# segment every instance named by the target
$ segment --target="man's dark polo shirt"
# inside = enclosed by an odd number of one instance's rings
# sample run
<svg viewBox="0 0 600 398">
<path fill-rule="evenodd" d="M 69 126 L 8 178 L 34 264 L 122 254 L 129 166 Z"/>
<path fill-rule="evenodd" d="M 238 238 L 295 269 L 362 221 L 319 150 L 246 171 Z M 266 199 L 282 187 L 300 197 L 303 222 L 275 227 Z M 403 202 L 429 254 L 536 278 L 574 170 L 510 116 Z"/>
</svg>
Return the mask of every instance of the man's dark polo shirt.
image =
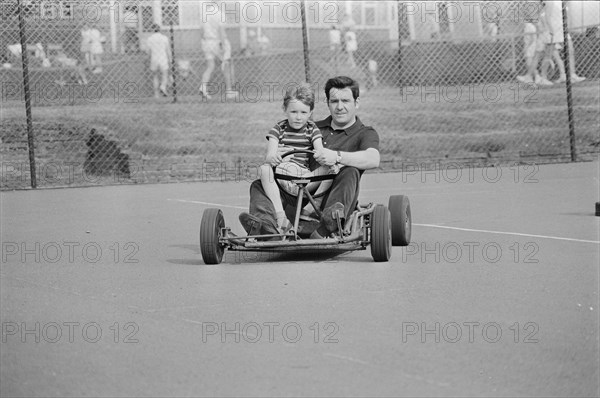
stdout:
<svg viewBox="0 0 600 398">
<path fill-rule="evenodd" d="M 325 148 L 337 151 L 350 152 L 362 151 L 371 148 L 379 150 L 379 137 L 377 132 L 371 126 L 365 126 L 356 116 L 356 122 L 347 129 L 335 130 L 331 127 L 332 117 L 330 116 L 325 119 L 315 123 L 320 130 L 323 137 L 323 144 Z M 311 169 L 318 167 L 318 163 L 311 158 Z"/>
</svg>

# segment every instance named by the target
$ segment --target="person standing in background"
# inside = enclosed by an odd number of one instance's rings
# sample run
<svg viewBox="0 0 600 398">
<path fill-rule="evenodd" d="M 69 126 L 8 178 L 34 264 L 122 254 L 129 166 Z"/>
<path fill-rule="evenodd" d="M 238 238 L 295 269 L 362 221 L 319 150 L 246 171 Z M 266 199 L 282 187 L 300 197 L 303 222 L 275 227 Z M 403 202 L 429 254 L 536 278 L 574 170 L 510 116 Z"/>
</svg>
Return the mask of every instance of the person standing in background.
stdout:
<svg viewBox="0 0 600 398">
<path fill-rule="evenodd" d="M 524 56 L 526 61 L 527 71 L 526 75 L 517 76 L 517 81 L 524 83 L 534 83 L 543 86 L 550 86 L 553 84 L 548 79 L 541 77 L 538 71 L 538 65 L 541 57 L 543 56 L 545 48 L 545 38 L 548 33 L 543 12 L 536 17 L 530 16 L 525 19 L 524 32 Z M 537 24 L 534 23 L 537 18 Z"/>
<path fill-rule="evenodd" d="M 228 41 L 223 20 L 223 16 L 219 8 L 214 13 L 203 13 L 203 37 L 201 45 L 207 64 L 206 68 L 203 73 L 201 79 L 201 84 L 199 88 L 199 92 L 202 97 L 206 99 L 210 99 L 207 88 L 213 72 L 215 68 L 215 58 L 223 59 L 223 55 L 227 52 L 226 48 Z"/>
<path fill-rule="evenodd" d="M 103 69 L 102 66 L 102 62 L 101 58 L 103 53 L 103 44 L 105 39 L 100 32 L 96 27 L 93 27 L 88 31 L 90 43 L 91 65 L 94 68 L 91 73 L 97 74 L 102 73 Z"/>
<path fill-rule="evenodd" d="M 350 27 L 344 34 L 345 50 L 347 54 L 348 58 L 348 63 L 350 67 L 355 68 L 356 64 L 354 57 L 354 53 L 358 50 L 358 46 L 356 34 Z"/>
<path fill-rule="evenodd" d="M 154 32 L 147 40 L 147 47 L 150 54 L 150 69 L 153 80 L 154 97 L 158 98 L 160 92 L 163 96 L 167 97 L 168 72 L 172 57 L 169 38 L 160 32 L 161 28 L 158 24 L 153 24 L 152 28 Z M 160 84 L 159 81 L 159 75 L 160 77 Z"/>
<path fill-rule="evenodd" d="M 548 36 L 546 41 L 545 56 L 542 65 L 541 77 L 548 78 L 548 70 L 552 60 L 554 61 L 559 70 L 559 78 L 554 83 L 562 83 L 566 81 L 566 73 L 564 61 L 558 51 L 564 47 L 565 36 L 568 41 L 569 47 L 568 55 L 571 71 L 571 81 L 574 83 L 582 82 L 587 78 L 576 75 L 576 70 L 573 43 L 570 35 L 564 32 L 563 26 L 562 5 L 562 1 L 547 1 L 541 0 L 541 5 L 544 10 L 544 14 L 545 22 L 548 28 Z"/>
</svg>

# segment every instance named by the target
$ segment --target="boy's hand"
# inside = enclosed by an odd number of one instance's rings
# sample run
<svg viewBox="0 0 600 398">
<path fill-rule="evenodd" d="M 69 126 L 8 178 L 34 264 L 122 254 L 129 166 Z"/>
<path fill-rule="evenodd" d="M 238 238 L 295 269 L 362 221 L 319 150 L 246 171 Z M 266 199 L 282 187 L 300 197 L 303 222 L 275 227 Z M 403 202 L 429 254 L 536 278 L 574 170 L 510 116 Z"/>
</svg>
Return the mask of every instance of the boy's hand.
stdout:
<svg viewBox="0 0 600 398">
<path fill-rule="evenodd" d="M 265 160 L 265 162 L 269 164 L 274 167 L 278 165 L 282 162 L 282 158 L 279 152 L 280 151 L 273 153 L 267 153 Z"/>
</svg>

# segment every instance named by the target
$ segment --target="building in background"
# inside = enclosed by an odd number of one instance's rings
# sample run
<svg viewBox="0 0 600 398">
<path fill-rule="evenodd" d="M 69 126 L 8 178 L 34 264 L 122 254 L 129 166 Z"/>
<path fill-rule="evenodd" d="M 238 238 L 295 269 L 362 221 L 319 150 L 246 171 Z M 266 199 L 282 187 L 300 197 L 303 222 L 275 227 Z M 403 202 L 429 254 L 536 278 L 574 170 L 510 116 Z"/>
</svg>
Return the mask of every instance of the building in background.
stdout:
<svg viewBox="0 0 600 398">
<path fill-rule="evenodd" d="M 205 15 L 219 9 L 224 13 L 227 32 L 235 52 L 247 48 L 250 35 L 268 38 L 270 51 L 296 50 L 302 48 L 300 1 L 219 1 L 185 0 L 90 0 L 79 2 L 68 0 L 22 0 L 26 14 L 40 19 L 40 30 L 45 26 L 43 22 L 71 21 L 73 25 L 81 25 L 84 21 L 97 23 L 109 40 L 106 50 L 113 53 L 131 52 L 135 46 L 143 47 L 146 37 L 150 35 L 152 23 L 157 23 L 166 29 L 173 26 L 178 52 L 200 52 L 199 43 Z M 399 36 L 403 44 L 431 41 L 461 41 L 485 39 L 490 36 L 506 37 L 521 34 L 524 16 L 535 11 L 540 1 L 494 1 L 488 0 L 470 1 L 304 1 L 311 48 L 328 46 L 328 32 L 332 25 L 342 25 L 344 20 L 350 18 L 360 41 L 389 41 L 391 46 L 397 46 Z M 569 28 L 580 31 L 600 24 L 600 1 L 570 0 L 569 5 Z M 3 14 L 10 11 L 4 5 Z"/>
</svg>

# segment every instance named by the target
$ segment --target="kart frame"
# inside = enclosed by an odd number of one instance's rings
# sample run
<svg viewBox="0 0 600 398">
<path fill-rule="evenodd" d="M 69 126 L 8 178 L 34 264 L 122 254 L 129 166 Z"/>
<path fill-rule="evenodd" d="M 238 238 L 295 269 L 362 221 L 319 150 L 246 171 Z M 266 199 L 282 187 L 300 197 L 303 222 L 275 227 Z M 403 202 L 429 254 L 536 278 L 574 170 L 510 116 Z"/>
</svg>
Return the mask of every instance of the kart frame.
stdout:
<svg viewBox="0 0 600 398">
<path fill-rule="evenodd" d="M 359 203 L 343 225 L 344 214 L 340 209 L 330 215 L 338 224 L 338 230 L 330 236 L 320 239 L 303 238 L 297 233 L 302 226 L 301 212 L 305 198 L 313 205 L 320 220 L 323 215 L 307 187 L 310 182 L 336 178 L 334 174 L 308 177 L 295 177 L 276 173 L 274 166 L 273 171 L 278 185 L 280 180 L 287 180 L 297 185 L 296 206 L 293 227 L 285 233 L 237 236 L 229 227 L 225 226 L 223 214 L 219 208 L 208 208 L 204 210 L 200 228 L 200 249 L 205 264 L 220 264 L 225 250 L 238 251 L 278 251 L 282 252 L 312 250 L 340 250 L 345 251 L 364 250 L 370 245 L 372 257 L 376 261 L 387 261 L 391 258 L 391 246 L 408 246 L 411 236 L 411 211 L 408 197 L 401 195 L 394 195 L 389 198 L 388 207 L 381 204 L 369 203 L 362 207 Z M 284 158 L 297 153 L 314 153 L 308 150 L 293 150 L 281 155 Z"/>
</svg>

